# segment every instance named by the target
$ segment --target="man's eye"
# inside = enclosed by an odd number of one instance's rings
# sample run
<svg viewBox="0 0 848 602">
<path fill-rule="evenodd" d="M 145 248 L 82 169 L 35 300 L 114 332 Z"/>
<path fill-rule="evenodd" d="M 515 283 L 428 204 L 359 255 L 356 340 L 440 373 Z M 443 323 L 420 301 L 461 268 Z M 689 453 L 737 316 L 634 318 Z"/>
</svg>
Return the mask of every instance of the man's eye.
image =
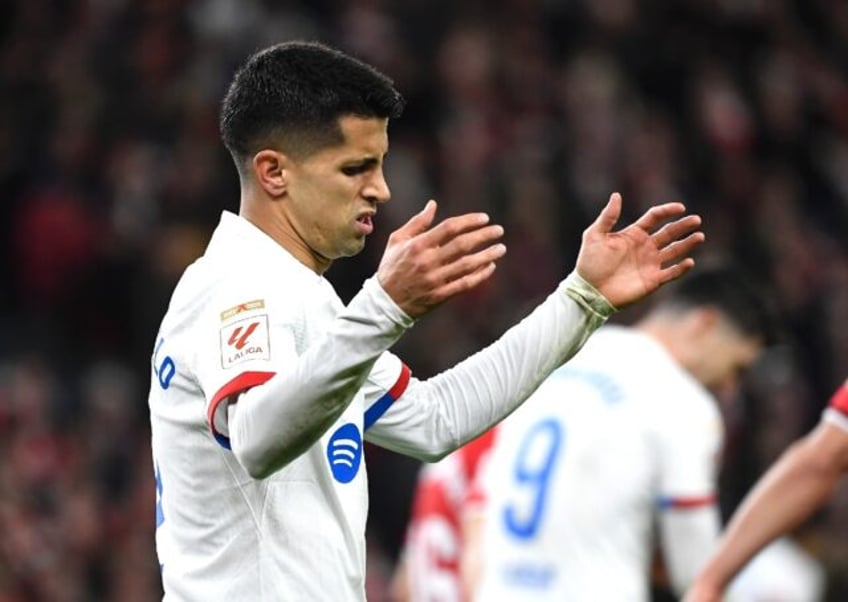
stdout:
<svg viewBox="0 0 848 602">
<path fill-rule="evenodd" d="M 357 175 L 365 171 L 365 167 L 360 165 L 356 165 L 358 166 L 353 166 L 343 167 L 342 170 L 343 173 L 348 176 L 352 176 Z"/>
</svg>

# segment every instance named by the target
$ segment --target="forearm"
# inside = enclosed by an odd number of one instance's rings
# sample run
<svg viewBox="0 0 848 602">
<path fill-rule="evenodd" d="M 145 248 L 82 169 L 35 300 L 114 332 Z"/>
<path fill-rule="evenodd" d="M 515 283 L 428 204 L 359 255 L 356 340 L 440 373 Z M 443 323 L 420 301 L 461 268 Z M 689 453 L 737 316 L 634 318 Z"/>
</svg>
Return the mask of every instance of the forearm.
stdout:
<svg viewBox="0 0 848 602">
<path fill-rule="evenodd" d="M 526 318 L 506 332 L 499 340 L 448 370 L 424 382 L 417 382 L 405 393 L 403 408 L 393 408 L 369 434 L 369 439 L 388 448 L 429 461 L 436 460 L 483 432 L 506 416 L 535 391 L 549 374 L 577 352 L 591 333 L 601 325 L 615 309 L 576 275 L 572 274 L 541 304 Z"/>
<path fill-rule="evenodd" d="M 379 355 L 395 342 L 413 322 L 389 298 L 375 279 L 371 279 L 334 322 L 324 337 L 308 348 L 293 367 L 285 367 L 266 383 L 245 393 L 231 412 L 229 426 L 232 449 L 239 461 L 253 477 L 262 478 L 275 472 L 308 449 L 325 432 L 350 404 Z"/>
<path fill-rule="evenodd" d="M 741 569 L 761 550 L 780 535 L 786 533 L 812 514 L 825 501 L 836 484 L 841 474 L 839 468 L 821 457 L 808 437 L 790 447 L 747 496 L 733 517 L 713 556 L 699 577 L 698 582 L 722 591 Z"/>
<path fill-rule="evenodd" d="M 482 558 L 484 557 L 483 542 L 483 534 L 485 525 L 482 511 L 477 510 L 461 519 L 462 538 L 462 547 L 460 559 L 460 579 L 461 589 L 466 600 L 474 600 L 477 592 L 483 570 Z"/>
</svg>

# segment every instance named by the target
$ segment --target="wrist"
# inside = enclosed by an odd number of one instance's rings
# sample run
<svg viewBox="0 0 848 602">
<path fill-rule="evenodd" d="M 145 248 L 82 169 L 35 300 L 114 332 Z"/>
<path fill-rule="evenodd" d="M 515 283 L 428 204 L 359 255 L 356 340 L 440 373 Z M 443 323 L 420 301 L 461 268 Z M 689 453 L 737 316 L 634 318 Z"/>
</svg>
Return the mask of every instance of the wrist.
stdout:
<svg viewBox="0 0 848 602">
<path fill-rule="evenodd" d="M 723 578 L 720 573 L 716 571 L 715 567 L 708 565 L 701 570 L 693 584 L 693 590 L 710 594 L 710 599 L 720 600 L 722 595 L 728 584 L 729 578 Z"/>
<path fill-rule="evenodd" d="M 362 290 L 371 300 L 375 307 L 379 309 L 381 313 L 387 317 L 394 323 L 404 329 L 410 328 L 415 322 L 415 318 L 407 313 L 399 304 L 397 304 L 381 283 L 379 277 L 375 276 L 366 280 L 364 284 Z"/>
<path fill-rule="evenodd" d="M 574 269 L 563 282 L 563 284 L 566 294 L 585 310 L 605 321 L 618 310 L 605 296 L 586 280 Z"/>
</svg>

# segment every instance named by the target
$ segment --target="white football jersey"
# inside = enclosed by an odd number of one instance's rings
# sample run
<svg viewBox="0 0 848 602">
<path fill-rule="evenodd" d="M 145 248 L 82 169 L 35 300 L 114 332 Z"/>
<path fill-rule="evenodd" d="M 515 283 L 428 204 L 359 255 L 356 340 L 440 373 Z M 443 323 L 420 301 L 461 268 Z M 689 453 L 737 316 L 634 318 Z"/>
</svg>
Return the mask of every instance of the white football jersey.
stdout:
<svg viewBox="0 0 848 602">
<path fill-rule="evenodd" d="M 712 396 L 652 339 L 634 329 L 611 325 L 602 327 L 571 360 L 548 378 L 527 402 L 501 424 L 478 486 L 485 497 L 485 530 L 481 549 L 483 570 L 477 600 L 555 600 L 648 601 L 654 522 L 660 509 L 693 508 L 714 503 L 716 464 L 722 437 L 721 417 Z"/>
<path fill-rule="evenodd" d="M 154 345 L 150 398 L 153 459 L 157 485 L 156 542 L 166 600 L 364 600 L 365 524 L 368 509 L 367 482 L 363 452 L 364 431 L 402 394 L 409 380 L 409 370 L 390 352 L 380 356 L 365 384 L 341 416 L 308 451 L 265 480 L 251 478 L 229 450 L 227 406 L 243 391 L 266 382 L 278 371 L 287 370 L 344 307 L 331 285 L 291 256 L 273 240 L 244 219 L 225 212 L 203 257 L 188 268 L 175 290 Z"/>
</svg>

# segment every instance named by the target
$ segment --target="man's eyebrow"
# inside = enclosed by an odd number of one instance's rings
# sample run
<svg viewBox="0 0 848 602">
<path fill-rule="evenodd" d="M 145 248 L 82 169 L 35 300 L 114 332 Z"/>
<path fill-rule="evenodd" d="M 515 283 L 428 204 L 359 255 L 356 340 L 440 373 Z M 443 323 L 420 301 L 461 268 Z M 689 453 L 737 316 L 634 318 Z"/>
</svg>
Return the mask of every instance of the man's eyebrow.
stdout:
<svg viewBox="0 0 848 602">
<path fill-rule="evenodd" d="M 361 158 L 355 159 L 345 163 L 348 165 L 353 166 L 366 167 L 370 167 L 379 164 L 381 159 L 378 158 L 373 156 L 369 156 Z M 382 158 L 385 159 L 385 153 Z"/>
</svg>

